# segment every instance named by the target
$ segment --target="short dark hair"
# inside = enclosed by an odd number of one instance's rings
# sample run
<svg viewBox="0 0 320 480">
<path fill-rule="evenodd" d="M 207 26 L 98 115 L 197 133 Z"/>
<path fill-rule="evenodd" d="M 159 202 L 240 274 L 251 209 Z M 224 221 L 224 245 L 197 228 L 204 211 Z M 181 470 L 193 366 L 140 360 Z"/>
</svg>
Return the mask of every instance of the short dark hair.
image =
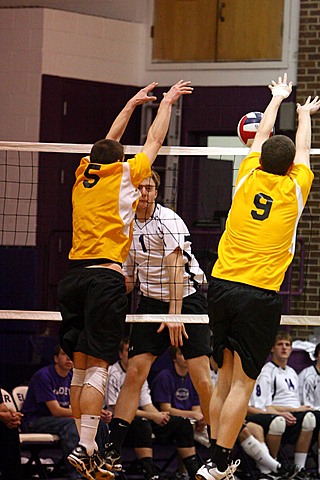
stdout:
<svg viewBox="0 0 320 480">
<path fill-rule="evenodd" d="M 176 359 L 177 353 L 179 349 L 178 347 L 174 346 L 170 346 L 170 356 L 172 360 Z"/>
<path fill-rule="evenodd" d="M 317 358 L 320 352 L 320 343 L 318 343 L 315 348 L 314 357 Z"/>
<path fill-rule="evenodd" d="M 124 154 L 124 148 L 122 144 L 114 140 L 107 139 L 103 139 L 96 142 L 93 146 L 90 153 L 90 162 L 92 163 L 105 164 L 109 164 L 114 163 L 118 161 L 122 161 Z"/>
<path fill-rule="evenodd" d="M 293 340 L 291 335 L 287 332 L 283 330 L 280 330 L 277 335 L 274 342 L 274 347 L 278 341 L 285 340 L 287 341 L 292 345 Z"/>
<path fill-rule="evenodd" d="M 55 346 L 54 351 L 54 356 L 59 356 L 61 350 L 62 350 L 60 345 L 59 344 Z"/>
<path fill-rule="evenodd" d="M 159 174 L 154 170 L 151 170 L 151 177 L 155 184 L 156 191 L 157 190 L 159 189 L 160 183 L 161 182 Z"/>
<path fill-rule="evenodd" d="M 124 337 L 126 338 L 121 339 L 119 346 L 119 350 L 121 353 L 124 349 L 125 345 L 128 345 L 130 341 L 130 338 L 128 337 Z"/>
<path fill-rule="evenodd" d="M 292 164 L 293 163 L 296 151 L 294 142 L 288 137 L 284 135 L 274 135 L 264 142 L 262 146 L 261 153 L 260 161 L 261 161 L 262 170 L 272 174 L 281 175 L 285 175 Z"/>
</svg>

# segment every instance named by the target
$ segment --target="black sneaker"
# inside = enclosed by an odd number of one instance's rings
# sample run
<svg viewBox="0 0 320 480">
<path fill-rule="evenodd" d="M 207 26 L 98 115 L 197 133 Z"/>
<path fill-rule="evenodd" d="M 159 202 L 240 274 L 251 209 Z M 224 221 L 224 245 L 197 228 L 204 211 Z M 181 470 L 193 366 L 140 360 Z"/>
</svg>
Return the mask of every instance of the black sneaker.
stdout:
<svg viewBox="0 0 320 480">
<path fill-rule="evenodd" d="M 309 475 L 305 469 L 306 468 L 301 468 L 300 470 L 295 477 L 296 480 L 308 480 L 310 479 Z"/>
<path fill-rule="evenodd" d="M 294 464 L 289 464 L 285 466 L 284 465 L 279 468 L 277 473 L 279 477 L 287 479 L 292 479 L 296 477 L 299 473 L 301 469 L 300 465 Z"/>
<path fill-rule="evenodd" d="M 271 472 L 267 472 L 269 473 L 260 473 L 257 478 L 259 480 L 273 480 L 280 479 L 280 477 L 278 475 Z"/>
<path fill-rule="evenodd" d="M 95 480 L 113 480 L 115 476 L 115 474 L 106 468 L 105 465 L 104 455 L 102 453 L 98 452 L 96 453 L 95 464 Z"/>
<path fill-rule="evenodd" d="M 90 480 L 95 480 L 95 476 L 94 471 L 96 465 L 95 462 L 95 455 L 89 456 L 86 451 L 85 447 L 78 445 L 69 455 L 67 458 L 70 464 L 74 466 L 78 473 L 79 473 L 87 479 Z"/>
<path fill-rule="evenodd" d="M 145 480 L 164 480 L 165 476 L 162 476 L 160 469 L 155 465 L 152 458 L 147 458 L 149 459 L 143 459 L 139 460 L 139 463 L 141 467 L 142 472 L 144 475 Z"/>
<path fill-rule="evenodd" d="M 100 471 L 122 471 L 121 458 L 121 456 L 117 449 L 115 448 L 113 444 L 109 444 L 106 449 L 103 455 L 103 466 L 97 469 Z"/>
</svg>

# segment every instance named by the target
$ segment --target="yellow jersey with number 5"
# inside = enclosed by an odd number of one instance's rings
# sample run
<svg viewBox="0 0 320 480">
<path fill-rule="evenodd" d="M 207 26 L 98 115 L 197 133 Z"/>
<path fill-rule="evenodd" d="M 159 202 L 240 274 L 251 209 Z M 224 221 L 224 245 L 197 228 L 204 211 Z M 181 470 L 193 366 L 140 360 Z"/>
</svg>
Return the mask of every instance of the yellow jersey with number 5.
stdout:
<svg viewBox="0 0 320 480">
<path fill-rule="evenodd" d="M 126 162 L 117 162 L 109 164 L 92 164 L 89 157 L 82 158 L 79 166 L 76 171 L 76 179 L 72 193 L 73 223 L 73 230 L 72 247 L 69 254 L 70 260 L 80 260 L 106 258 L 115 262 L 123 263 L 128 254 L 132 238 L 132 223 L 140 193 L 137 187 L 143 179 L 151 176 L 151 169 L 148 157 L 142 152 Z"/>
<path fill-rule="evenodd" d="M 304 164 L 294 165 L 290 172 L 284 176 L 271 174 L 263 171 L 259 164 L 260 153 L 252 152 L 241 163 L 235 189 L 233 200 L 228 216 L 225 230 L 220 240 L 218 248 L 218 258 L 212 270 L 212 277 L 243 283 L 261 288 L 278 291 L 283 281 L 285 273 L 293 258 L 295 247 L 297 226 L 311 188 L 314 175 L 310 169 Z"/>
</svg>

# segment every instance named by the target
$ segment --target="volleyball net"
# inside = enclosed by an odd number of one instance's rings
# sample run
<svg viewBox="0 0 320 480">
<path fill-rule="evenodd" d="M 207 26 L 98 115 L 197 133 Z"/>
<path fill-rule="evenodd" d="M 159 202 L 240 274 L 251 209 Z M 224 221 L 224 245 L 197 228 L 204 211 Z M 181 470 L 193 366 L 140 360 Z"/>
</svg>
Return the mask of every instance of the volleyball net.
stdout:
<svg viewBox="0 0 320 480">
<path fill-rule="evenodd" d="M 0 296 L 1 320 L 26 320 L 56 321 L 60 319 L 57 306 L 56 289 L 58 282 L 66 273 L 68 266 L 68 255 L 71 245 L 71 195 L 75 171 L 82 156 L 89 155 L 92 144 L 60 144 L 17 142 L 0 142 L 0 258 L 2 266 L 1 278 L 5 286 Z M 153 167 L 160 175 L 161 183 L 157 200 L 177 213 L 184 221 L 190 232 L 193 252 L 204 274 L 208 277 L 216 257 L 217 248 L 231 203 L 235 181 L 241 161 L 249 150 L 243 147 L 168 147 L 162 147 Z M 29 280 L 30 294 L 37 296 L 28 311 L 20 299 L 16 304 L 14 300 L 20 275 L 28 275 L 29 263 L 24 270 L 22 263 L 13 262 L 12 258 L 26 248 L 34 253 L 32 268 L 38 278 L 36 289 Z M 295 265 L 295 271 L 291 272 L 282 292 L 288 296 L 301 295 L 304 288 L 303 274 L 309 253 L 306 238 L 298 238 Z M 292 317 L 287 315 L 282 318 L 283 325 L 299 325 L 320 326 L 319 316 Z M 142 146 L 125 146 L 125 154 L 128 159 L 141 150 Z M 145 321 L 146 318 L 132 314 L 127 321 Z M 149 317 L 146 321 L 160 321 L 156 316 Z M 313 149 L 311 155 L 320 155 L 320 150 Z M 29 318 L 20 318 L 20 312 L 24 311 Z M 172 321 L 181 321 L 182 317 L 172 317 Z M 295 283 L 294 287 L 290 286 L 293 277 Z M 208 321 L 205 315 L 201 321 Z M 164 268 L 162 263 L 158 268 Z"/>
</svg>

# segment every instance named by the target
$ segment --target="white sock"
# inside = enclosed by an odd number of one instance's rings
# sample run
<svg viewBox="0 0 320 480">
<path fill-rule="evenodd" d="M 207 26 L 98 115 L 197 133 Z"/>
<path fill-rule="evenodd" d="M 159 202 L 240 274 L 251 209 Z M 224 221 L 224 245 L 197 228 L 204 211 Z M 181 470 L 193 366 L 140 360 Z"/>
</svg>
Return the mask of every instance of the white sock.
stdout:
<svg viewBox="0 0 320 480">
<path fill-rule="evenodd" d="M 295 452 L 294 457 L 294 463 L 301 466 L 301 467 L 305 467 L 305 465 L 307 457 L 307 453 L 303 453 Z"/>
<path fill-rule="evenodd" d="M 262 448 L 265 455 L 265 457 L 263 458 L 268 458 L 267 462 L 268 466 L 270 466 L 272 472 L 276 473 L 279 471 L 277 470 L 281 468 L 281 463 L 279 463 L 277 459 L 274 459 L 271 455 L 266 443 L 261 443 Z"/>
<path fill-rule="evenodd" d="M 85 414 L 81 414 L 81 431 L 80 440 L 79 444 L 85 447 L 86 451 L 89 456 L 93 455 L 94 450 L 98 450 L 97 443 L 96 445 L 95 438 L 100 418 L 100 416 L 91 415 Z"/>
<path fill-rule="evenodd" d="M 241 443 L 241 446 L 248 455 L 255 460 L 259 469 L 263 473 L 267 473 L 271 471 L 276 472 L 278 468 L 279 464 L 270 454 L 268 449 L 266 445 L 257 440 L 252 434 Z"/>
</svg>

